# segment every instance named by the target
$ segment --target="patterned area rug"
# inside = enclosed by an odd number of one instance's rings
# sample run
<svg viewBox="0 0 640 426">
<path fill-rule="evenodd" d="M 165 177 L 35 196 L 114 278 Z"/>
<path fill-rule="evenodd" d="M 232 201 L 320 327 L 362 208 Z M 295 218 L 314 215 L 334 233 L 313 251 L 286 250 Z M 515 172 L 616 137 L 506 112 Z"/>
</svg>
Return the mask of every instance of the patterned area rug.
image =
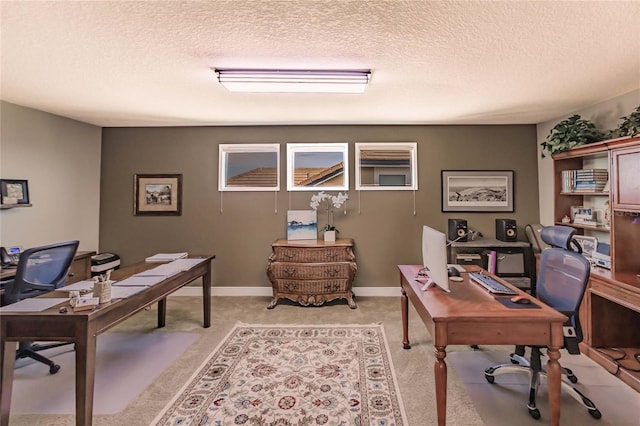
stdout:
<svg viewBox="0 0 640 426">
<path fill-rule="evenodd" d="M 257 426 L 370 425 L 399 426 L 407 423 L 382 325 L 315 325 L 293 326 L 238 324 L 225 338 L 172 401 L 154 421 L 155 425 L 248 425 Z"/>
</svg>

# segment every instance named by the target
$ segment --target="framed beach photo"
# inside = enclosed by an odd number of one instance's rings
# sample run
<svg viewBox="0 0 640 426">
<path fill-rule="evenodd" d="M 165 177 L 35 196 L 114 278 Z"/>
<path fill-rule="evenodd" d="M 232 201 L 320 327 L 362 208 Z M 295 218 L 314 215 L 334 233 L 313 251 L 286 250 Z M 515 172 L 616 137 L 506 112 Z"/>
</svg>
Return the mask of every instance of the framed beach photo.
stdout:
<svg viewBox="0 0 640 426">
<path fill-rule="evenodd" d="M 469 170 L 465 171 L 443 170 L 441 174 L 442 192 L 442 212 L 514 212 L 514 172 L 509 170 Z"/>
<path fill-rule="evenodd" d="M 317 214 L 316 210 L 289 210 L 287 214 L 287 240 L 316 240 L 318 232 L 317 229 Z"/>
<path fill-rule="evenodd" d="M 1 179 L 0 184 L 2 199 L 2 204 L 29 204 L 28 182 L 27 180 L 5 179 Z"/>
<path fill-rule="evenodd" d="M 177 216 L 181 215 L 182 195 L 182 174 L 136 174 L 134 177 L 134 215 L 173 215 Z"/>
</svg>

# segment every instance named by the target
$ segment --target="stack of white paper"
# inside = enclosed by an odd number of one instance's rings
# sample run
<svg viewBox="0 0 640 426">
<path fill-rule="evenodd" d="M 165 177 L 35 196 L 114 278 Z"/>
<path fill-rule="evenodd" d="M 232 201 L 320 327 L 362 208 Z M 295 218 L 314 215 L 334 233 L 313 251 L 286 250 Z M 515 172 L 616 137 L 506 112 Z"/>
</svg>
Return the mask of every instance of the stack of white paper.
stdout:
<svg viewBox="0 0 640 426">
<path fill-rule="evenodd" d="M 144 260 L 147 262 L 168 262 L 187 257 L 189 253 L 185 252 L 179 253 L 159 253 L 149 257 Z"/>
</svg>

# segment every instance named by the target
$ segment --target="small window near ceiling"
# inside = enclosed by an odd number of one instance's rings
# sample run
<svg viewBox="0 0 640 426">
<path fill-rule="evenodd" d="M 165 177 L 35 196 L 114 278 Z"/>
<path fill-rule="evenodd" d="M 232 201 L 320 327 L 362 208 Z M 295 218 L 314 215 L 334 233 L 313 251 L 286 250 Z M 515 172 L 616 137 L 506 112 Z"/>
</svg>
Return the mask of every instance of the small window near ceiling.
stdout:
<svg viewBox="0 0 640 426">
<path fill-rule="evenodd" d="M 280 168 L 279 164 L 280 144 L 219 144 L 219 183 L 218 187 L 220 191 L 278 191 L 280 187 Z"/>
<path fill-rule="evenodd" d="M 287 148 L 287 191 L 316 191 L 320 190 L 333 191 L 349 190 L 348 165 L 348 143 L 288 143 Z"/>
<path fill-rule="evenodd" d="M 417 144 L 408 142 L 385 142 L 383 143 L 356 143 L 355 149 L 356 165 L 355 169 L 356 175 L 356 190 L 418 190 L 417 175 Z"/>
</svg>

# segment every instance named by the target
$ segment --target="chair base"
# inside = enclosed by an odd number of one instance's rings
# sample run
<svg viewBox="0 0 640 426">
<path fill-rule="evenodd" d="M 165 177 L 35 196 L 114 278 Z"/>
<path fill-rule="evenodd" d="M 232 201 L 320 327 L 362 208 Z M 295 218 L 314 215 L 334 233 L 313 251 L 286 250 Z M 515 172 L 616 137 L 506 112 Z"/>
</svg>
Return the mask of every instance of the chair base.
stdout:
<svg viewBox="0 0 640 426">
<path fill-rule="evenodd" d="M 547 377 L 546 372 L 539 368 L 532 367 L 531 362 L 521 355 L 513 352 L 510 356 L 511 364 L 502 364 L 485 369 L 485 378 L 489 383 L 493 384 L 496 376 L 503 374 L 518 372 L 527 373 L 530 381 L 529 386 L 529 397 L 527 407 L 530 415 L 535 419 L 540 419 L 540 413 L 536 405 L 536 396 L 540 381 L 540 377 Z M 567 382 L 563 377 L 561 381 L 561 388 L 569 395 L 586 408 L 591 416 L 596 419 L 600 419 L 602 415 L 593 402 L 576 388 L 570 384 L 577 383 L 578 379 L 570 369 L 562 367 L 561 372 L 571 383 Z"/>
<path fill-rule="evenodd" d="M 41 345 L 33 344 L 29 342 L 20 342 L 16 354 L 16 359 L 29 358 L 49 366 L 49 374 L 56 374 L 60 369 L 60 365 L 56 364 L 51 360 L 37 353 L 37 351 L 49 349 L 69 344 L 72 342 L 52 343 L 54 344 Z"/>
</svg>

